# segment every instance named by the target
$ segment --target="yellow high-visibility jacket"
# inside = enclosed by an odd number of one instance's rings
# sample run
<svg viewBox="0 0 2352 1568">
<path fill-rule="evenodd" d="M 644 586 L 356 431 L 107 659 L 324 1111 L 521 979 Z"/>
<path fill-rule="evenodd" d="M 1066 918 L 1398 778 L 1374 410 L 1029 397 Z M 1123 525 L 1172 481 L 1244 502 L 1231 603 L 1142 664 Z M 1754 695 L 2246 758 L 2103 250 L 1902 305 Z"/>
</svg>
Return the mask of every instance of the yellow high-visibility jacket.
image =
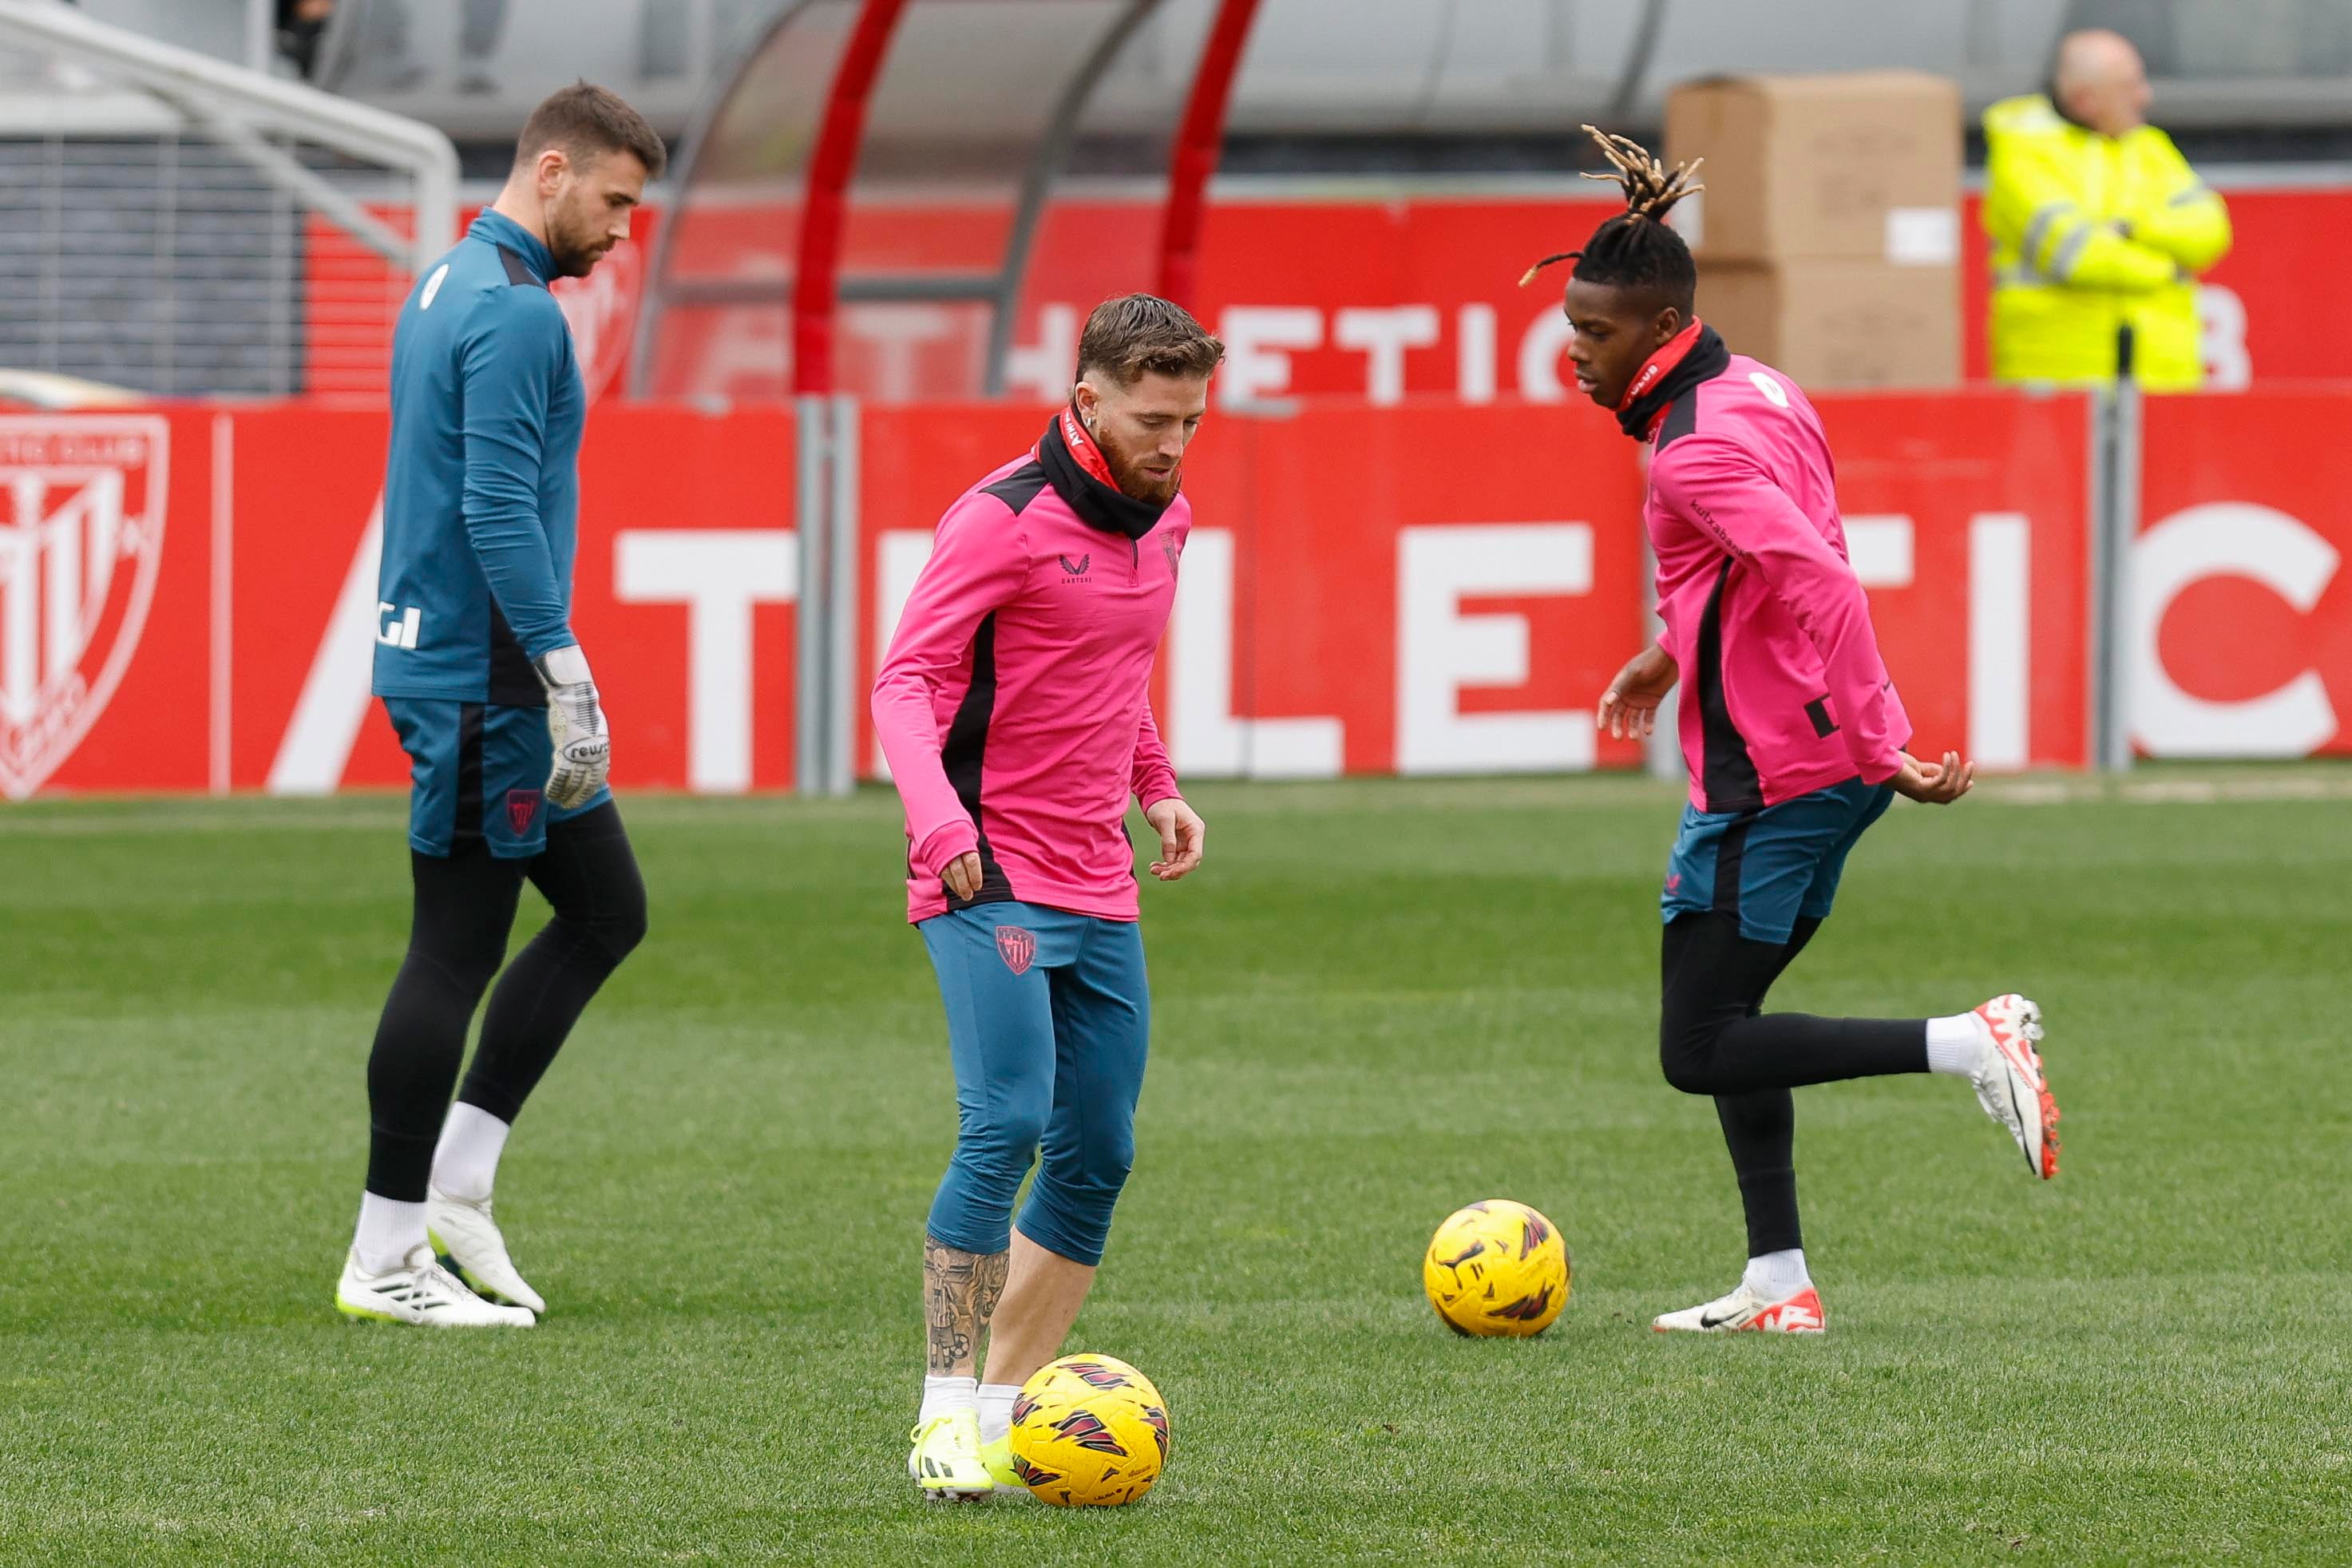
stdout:
<svg viewBox="0 0 2352 1568">
<path fill-rule="evenodd" d="M 1983 221 L 1994 245 L 1990 342 L 1993 374 L 2000 380 L 2079 383 L 2114 379 L 2128 343 L 2129 374 L 2149 390 L 2189 390 L 2202 380 L 2193 280 L 2227 253 L 2232 234 L 2222 199 L 2199 180 L 2167 134 L 2149 125 L 2113 139 L 2065 120 L 2043 94 L 1995 102 L 1983 115 L 1989 156 Z"/>
</svg>

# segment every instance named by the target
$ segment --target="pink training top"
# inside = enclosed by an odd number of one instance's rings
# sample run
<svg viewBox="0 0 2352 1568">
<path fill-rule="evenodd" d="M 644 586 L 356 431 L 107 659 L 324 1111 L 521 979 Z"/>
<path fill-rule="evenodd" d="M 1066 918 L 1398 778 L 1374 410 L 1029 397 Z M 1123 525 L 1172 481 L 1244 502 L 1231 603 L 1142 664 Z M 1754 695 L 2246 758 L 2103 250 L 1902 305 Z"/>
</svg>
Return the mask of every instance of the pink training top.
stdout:
<svg viewBox="0 0 2352 1568">
<path fill-rule="evenodd" d="M 1066 435 L 1055 479 L 1036 452 L 1003 466 L 959 498 L 939 523 L 934 551 L 913 588 L 872 690 L 871 713 L 905 808 L 908 843 L 908 916 L 911 922 L 976 903 L 1016 900 L 1122 921 L 1139 918 L 1133 849 L 1123 825 L 1130 794 L 1147 807 L 1181 793 L 1147 701 L 1149 675 L 1170 614 L 1191 510 L 1181 495 L 1151 521 L 1149 508 L 1118 496 L 1103 482 L 1108 472 L 1074 420 L 1057 420 Z M 941 874 L 959 855 L 977 850 L 983 867 L 983 887 L 971 902 L 951 899 Z M 1067 485 L 1099 522 L 1084 520 L 1063 488 Z M 1072 450 L 1086 472 L 1074 479 Z"/>
<path fill-rule="evenodd" d="M 1678 722 L 1695 806 L 1712 813 L 1761 808 L 1856 777 L 1874 785 L 1895 774 L 1912 728 L 1876 646 L 1865 597 L 1850 563 L 1835 495 L 1833 461 L 1817 412 L 1791 380 L 1750 358 L 1732 354 L 1727 369 L 1679 395 L 1655 427 L 1644 521 L 1655 558 L 1664 646 L 1675 661 L 1684 685 Z"/>
</svg>

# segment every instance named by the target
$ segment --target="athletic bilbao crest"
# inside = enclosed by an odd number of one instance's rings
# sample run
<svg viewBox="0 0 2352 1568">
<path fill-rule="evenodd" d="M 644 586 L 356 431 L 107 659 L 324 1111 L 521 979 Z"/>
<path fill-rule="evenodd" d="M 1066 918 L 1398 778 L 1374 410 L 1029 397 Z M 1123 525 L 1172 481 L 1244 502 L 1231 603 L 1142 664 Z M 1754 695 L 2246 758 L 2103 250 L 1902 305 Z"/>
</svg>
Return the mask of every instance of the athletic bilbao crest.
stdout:
<svg viewBox="0 0 2352 1568">
<path fill-rule="evenodd" d="M 506 806 L 511 829 L 517 837 L 527 835 L 538 815 L 542 798 L 542 793 L 535 789 L 509 790 L 506 798 Z"/>
<path fill-rule="evenodd" d="M 1025 929 L 1006 925 L 995 927 L 995 939 L 1003 961 L 1014 975 L 1025 974 L 1033 963 L 1036 944 L 1034 935 Z"/>
<path fill-rule="evenodd" d="M 127 668 L 148 616 L 160 570 L 167 484 L 168 425 L 161 417 L 127 416 L 0 416 L 0 793 L 15 800 L 32 795 L 73 751 L 101 714 Z"/>
</svg>

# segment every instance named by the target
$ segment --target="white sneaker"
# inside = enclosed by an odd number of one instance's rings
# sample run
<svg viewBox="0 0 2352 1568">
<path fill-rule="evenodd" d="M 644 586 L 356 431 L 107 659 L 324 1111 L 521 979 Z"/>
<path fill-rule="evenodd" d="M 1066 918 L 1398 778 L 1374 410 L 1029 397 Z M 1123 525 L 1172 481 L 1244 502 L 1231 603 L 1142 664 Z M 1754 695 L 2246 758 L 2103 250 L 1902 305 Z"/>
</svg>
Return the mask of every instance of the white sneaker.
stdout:
<svg viewBox="0 0 2352 1568">
<path fill-rule="evenodd" d="M 2013 1135 L 2032 1173 L 2047 1181 L 2057 1174 L 2059 1148 L 2056 1128 L 2060 1113 L 2047 1085 L 2036 1045 L 2044 1036 L 2037 1004 L 2013 993 L 1991 999 L 1972 1011 L 1983 1037 L 1982 1055 L 1969 1077 L 1986 1112 Z"/>
<path fill-rule="evenodd" d="M 1751 1331 L 1819 1335 L 1825 1332 L 1825 1317 L 1818 1291 L 1811 1284 L 1784 1300 L 1773 1300 L 1754 1290 L 1744 1281 L 1731 1293 L 1716 1300 L 1654 1318 L 1652 1326 L 1654 1331 L 1727 1332 Z"/>
<path fill-rule="evenodd" d="M 482 1297 L 526 1308 L 535 1314 L 545 1313 L 544 1299 L 522 1279 L 511 1260 L 493 1215 L 492 1201 L 487 1198 L 478 1201 L 455 1197 L 429 1186 L 426 1211 L 428 1237 L 436 1251 L 451 1258 L 461 1279 Z"/>
<path fill-rule="evenodd" d="M 908 1474 L 927 1501 L 969 1501 L 992 1497 L 996 1482 L 982 1458 L 977 1411 L 966 1410 L 939 1416 L 916 1427 L 909 1436 L 913 1444 L 908 1462 Z"/>
<path fill-rule="evenodd" d="M 350 1253 L 335 1293 L 337 1310 L 354 1318 L 435 1327 L 529 1327 L 536 1323 L 533 1315 L 524 1308 L 497 1305 L 481 1300 L 438 1263 L 428 1242 L 412 1248 L 401 1267 L 379 1275 L 363 1270 L 355 1249 Z"/>
</svg>

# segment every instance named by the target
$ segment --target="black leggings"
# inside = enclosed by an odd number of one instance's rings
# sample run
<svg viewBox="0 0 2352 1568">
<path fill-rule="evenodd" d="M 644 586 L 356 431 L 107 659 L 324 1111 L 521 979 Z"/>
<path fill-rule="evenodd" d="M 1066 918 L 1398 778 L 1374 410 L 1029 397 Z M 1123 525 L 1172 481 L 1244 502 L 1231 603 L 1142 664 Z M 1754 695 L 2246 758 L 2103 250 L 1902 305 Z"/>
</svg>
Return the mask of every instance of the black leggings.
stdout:
<svg viewBox="0 0 2352 1568">
<path fill-rule="evenodd" d="M 1801 1247 L 1792 1158 L 1794 1087 L 1856 1078 L 1927 1070 L 1925 1020 L 1847 1019 L 1760 1012 L 1765 994 L 1820 928 L 1819 919 L 1799 919 L 1786 944 L 1742 938 L 1736 915 L 1715 912 L 1683 914 L 1664 927 L 1662 952 L 1661 1062 L 1668 1082 L 1685 1092 L 1713 1095 L 1744 1200 L 1750 1257 Z"/>
<path fill-rule="evenodd" d="M 476 1056 L 457 1098 L 511 1123 L 591 998 L 646 933 L 645 889 L 616 807 L 609 803 L 578 817 L 549 825 L 545 852 L 529 860 L 498 860 L 476 841 L 444 858 L 411 852 L 415 900 L 410 945 L 383 1012 L 367 1069 L 372 1130 L 367 1191 L 394 1200 L 422 1201 L 474 1011 L 499 969 L 526 878 L 547 898 L 554 915 L 517 957 L 491 993 Z"/>
</svg>

